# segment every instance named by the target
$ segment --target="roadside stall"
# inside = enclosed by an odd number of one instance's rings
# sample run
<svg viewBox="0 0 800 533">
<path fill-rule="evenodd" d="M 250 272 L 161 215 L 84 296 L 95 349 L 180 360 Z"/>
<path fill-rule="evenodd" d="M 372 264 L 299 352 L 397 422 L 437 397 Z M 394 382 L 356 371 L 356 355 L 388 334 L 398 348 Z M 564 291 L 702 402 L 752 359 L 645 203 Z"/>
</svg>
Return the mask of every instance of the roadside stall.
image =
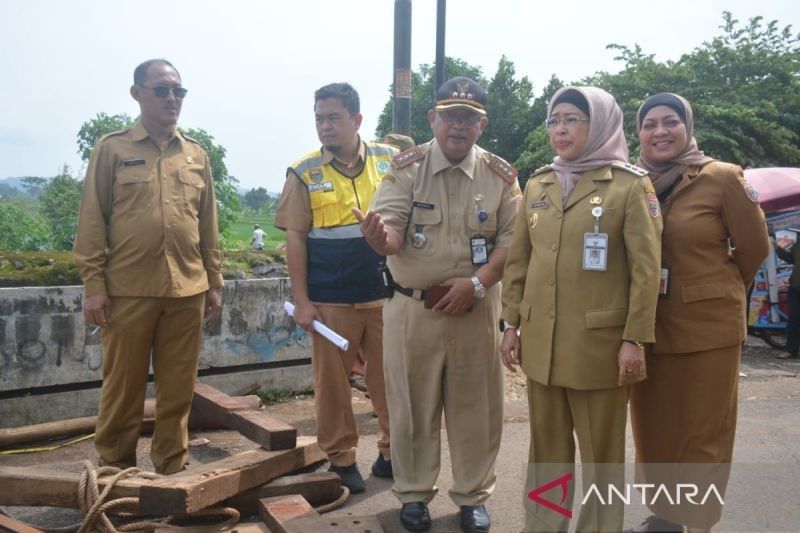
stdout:
<svg viewBox="0 0 800 533">
<path fill-rule="evenodd" d="M 788 283 L 793 266 L 780 260 L 773 248 L 756 276 L 749 300 L 748 319 L 748 333 L 761 338 L 767 343 L 776 348 L 784 348 L 786 344 L 786 328 L 788 316 Z M 744 170 L 745 178 L 758 191 L 760 204 L 766 216 L 769 233 L 783 248 L 790 249 L 798 239 L 800 232 L 800 168 L 759 168 Z"/>
</svg>

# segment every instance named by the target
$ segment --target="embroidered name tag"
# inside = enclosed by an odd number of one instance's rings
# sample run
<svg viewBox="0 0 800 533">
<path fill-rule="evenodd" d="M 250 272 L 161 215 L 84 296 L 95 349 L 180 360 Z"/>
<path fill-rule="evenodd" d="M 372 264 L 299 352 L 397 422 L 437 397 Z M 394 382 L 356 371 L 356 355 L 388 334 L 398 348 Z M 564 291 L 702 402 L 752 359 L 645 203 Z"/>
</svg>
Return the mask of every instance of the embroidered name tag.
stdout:
<svg viewBox="0 0 800 533">
<path fill-rule="evenodd" d="M 122 161 L 122 165 L 126 167 L 133 166 L 142 165 L 146 164 L 144 159 L 132 159 L 130 160 L 126 160 Z"/>
<path fill-rule="evenodd" d="M 415 207 L 432 210 L 435 207 L 434 204 L 425 202 L 417 201 L 413 201 L 412 206 Z"/>
<path fill-rule="evenodd" d="M 320 191 L 329 192 L 333 191 L 333 182 L 324 182 L 317 184 L 309 184 L 308 188 L 309 192 L 316 192 Z"/>
</svg>

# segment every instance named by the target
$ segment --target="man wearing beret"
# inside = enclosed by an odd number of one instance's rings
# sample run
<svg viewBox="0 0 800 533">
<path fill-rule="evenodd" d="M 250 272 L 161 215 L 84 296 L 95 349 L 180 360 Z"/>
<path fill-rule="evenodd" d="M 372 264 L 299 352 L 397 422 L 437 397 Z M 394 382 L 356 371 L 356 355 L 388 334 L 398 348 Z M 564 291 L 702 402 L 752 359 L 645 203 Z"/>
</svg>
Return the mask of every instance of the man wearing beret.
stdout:
<svg viewBox="0 0 800 533">
<path fill-rule="evenodd" d="M 400 521 L 407 530 L 424 531 L 431 526 L 427 505 L 437 493 L 436 482 L 440 467 L 440 419 L 444 409 L 453 473 L 451 498 L 460 508 L 462 530 L 472 532 L 489 531 L 490 522 L 484 503 L 495 489 L 495 462 L 502 432 L 503 372 L 497 349 L 499 344 L 500 289 L 498 285 L 511 239 L 517 197 L 521 194 L 514 169 L 502 159 L 475 145 L 488 123 L 486 91 L 471 79 L 459 77 L 446 81 L 438 91 L 435 109 L 427 113 L 435 139 L 396 155 L 376 194 L 367 215 L 358 214 L 366 240 L 379 254 L 385 255 L 394 280 L 394 296 L 384 307 L 384 364 L 389 402 L 395 493 L 402 504 Z"/>
</svg>

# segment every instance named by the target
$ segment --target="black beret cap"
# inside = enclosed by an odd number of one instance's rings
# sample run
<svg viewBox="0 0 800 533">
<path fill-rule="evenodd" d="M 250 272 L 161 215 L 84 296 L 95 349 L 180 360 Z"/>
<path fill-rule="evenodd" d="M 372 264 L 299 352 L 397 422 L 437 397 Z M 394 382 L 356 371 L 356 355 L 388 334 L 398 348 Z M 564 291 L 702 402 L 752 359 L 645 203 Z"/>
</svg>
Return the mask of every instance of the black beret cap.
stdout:
<svg viewBox="0 0 800 533">
<path fill-rule="evenodd" d="M 467 109 L 482 115 L 486 115 L 486 106 L 488 98 L 486 91 L 475 81 L 466 77 L 455 77 L 443 83 L 436 93 L 436 102 L 435 109 L 439 111 L 462 108 Z"/>
</svg>

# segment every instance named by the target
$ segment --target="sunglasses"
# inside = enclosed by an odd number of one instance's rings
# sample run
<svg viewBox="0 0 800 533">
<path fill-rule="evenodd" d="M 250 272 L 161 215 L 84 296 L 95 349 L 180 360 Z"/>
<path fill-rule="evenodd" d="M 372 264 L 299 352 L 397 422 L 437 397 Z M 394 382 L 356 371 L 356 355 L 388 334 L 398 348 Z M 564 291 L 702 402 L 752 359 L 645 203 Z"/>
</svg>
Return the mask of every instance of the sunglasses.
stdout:
<svg viewBox="0 0 800 533">
<path fill-rule="evenodd" d="M 152 90 L 155 96 L 159 98 L 167 98 L 170 92 L 178 99 L 184 98 L 188 92 L 187 88 L 179 87 L 157 86 L 153 87 L 149 87 L 142 85 L 139 86 L 146 89 Z"/>
</svg>

